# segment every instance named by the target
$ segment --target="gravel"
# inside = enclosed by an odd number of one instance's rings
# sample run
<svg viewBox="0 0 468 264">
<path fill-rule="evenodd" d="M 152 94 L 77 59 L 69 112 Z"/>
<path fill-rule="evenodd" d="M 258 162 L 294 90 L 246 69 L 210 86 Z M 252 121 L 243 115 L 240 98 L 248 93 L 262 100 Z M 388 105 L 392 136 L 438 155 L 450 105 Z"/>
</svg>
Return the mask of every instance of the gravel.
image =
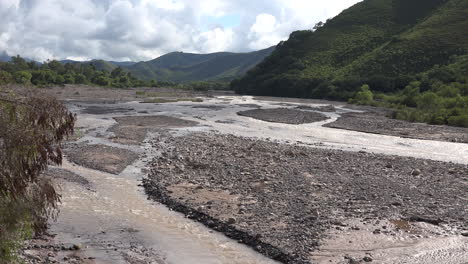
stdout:
<svg viewBox="0 0 468 264">
<path fill-rule="evenodd" d="M 379 112 L 353 113 L 348 113 L 342 114 L 340 118 L 336 121 L 323 126 L 327 127 L 336 128 L 356 131 L 402 137 L 429 140 L 434 140 L 452 142 L 468 143 L 468 128 L 430 125 L 419 123 L 413 123 L 405 121 L 392 119 L 386 117 L 385 112 L 381 111 Z"/>
<path fill-rule="evenodd" d="M 150 172 L 144 183 L 147 194 L 154 199 L 237 240 L 274 259 L 287 263 L 310 263 L 310 253 L 317 248 L 327 229 L 339 223 L 339 219 L 397 219 L 443 225 L 459 230 L 467 229 L 468 207 L 463 201 L 468 183 L 468 166 L 403 157 L 319 149 L 270 142 L 226 135 L 200 133 L 182 137 L 162 135 L 152 143 L 163 153 L 149 164 Z M 417 169 L 420 173 L 415 175 Z"/>
</svg>

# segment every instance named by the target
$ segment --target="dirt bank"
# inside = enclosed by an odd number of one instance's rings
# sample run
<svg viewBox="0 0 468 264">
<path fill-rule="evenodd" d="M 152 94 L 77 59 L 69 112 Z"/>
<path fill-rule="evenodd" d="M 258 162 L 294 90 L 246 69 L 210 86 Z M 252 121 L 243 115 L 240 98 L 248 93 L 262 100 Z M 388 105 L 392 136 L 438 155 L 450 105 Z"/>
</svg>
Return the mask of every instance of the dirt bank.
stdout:
<svg viewBox="0 0 468 264">
<path fill-rule="evenodd" d="M 412 123 L 405 121 L 397 120 L 388 118 L 385 116 L 385 112 L 378 112 L 352 113 L 343 113 L 337 121 L 324 125 L 327 127 L 343 129 L 371 133 L 410 138 L 429 140 L 433 140 L 453 142 L 468 143 L 468 128 L 464 128 L 444 126 L 439 126 L 417 123 Z"/>
<path fill-rule="evenodd" d="M 380 219 L 428 223 L 439 226 L 448 233 L 460 233 L 467 228 L 468 207 L 464 202 L 468 180 L 468 167 L 461 165 L 402 157 L 317 149 L 248 139 L 239 137 L 211 134 L 194 134 L 182 137 L 163 136 L 153 143 L 155 148 L 163 150 L 162 156 L 152 161 L 150 165 L 151 171 L 144 185 L 147 192 L 152 198 L 201 222 L 210 227 L 251 246 L 266 255 L 286 263 L 309 263 L 311 257 L 329 228 L 342 226 L 345 219 L 362 219 L 365 224 L 373 224 Z M 388 227 L 389 236 L 395 227 Z M 377 233 L 384 231 L 372 230 Z"/>
<path fill-rule="evenodd" d="M 301 111 L 292 109 L 284 108 L 278 108 L 274 109 L 256 109 L 238 112 L 238 115 L 243 116 L 249 117 L 269 122 L 281 123 L 290 124 L 301 124 L 317 122 L 327 120 L 328 117 L 320 113 L 305 111 Z"/>
</svg>

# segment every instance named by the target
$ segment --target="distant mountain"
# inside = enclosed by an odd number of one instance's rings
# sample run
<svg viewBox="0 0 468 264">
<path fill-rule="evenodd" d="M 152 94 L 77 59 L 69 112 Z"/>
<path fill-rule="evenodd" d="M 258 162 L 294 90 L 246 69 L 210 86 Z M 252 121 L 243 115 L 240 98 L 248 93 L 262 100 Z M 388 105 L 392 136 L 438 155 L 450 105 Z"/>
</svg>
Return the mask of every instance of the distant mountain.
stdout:
<svg viewBox="0 0 468 264">
<path fill-rule="evenodd" d="M 11 61 L 11 56 L 6 51 L 2 51 L 1 53 L 0 51 L 0 62 L 7 62 Z M 34 61 L 34 60 L 27 58 L 22 58 L 24 59 L 28 62 Z M 36 63 L 40 64 L 42 64 L 38 62 L 36 61 L 35 61 Z"/>
<path fill-rule="evenodd" d="M 262 50 L 246 53 L 237 53 L 223 52 L 207 54 L 198 54 L 178 52 L 169 53 L 153 60 L 145 62 L 139 62 L 125 68 L 139 78 L 147 80 L 152 79 L 160 81 L 173 81 L 178 82 L 207 80 L 226 81 L 231 80 L 244 74 L 273 52 L 274 47 Z"/>
<path fill-rule="evenodd" d="M 468 0 L 364 0 L 341 13 L 314 31 L 299 31 L 292 33 L 288 40 L 279 44 L 274 52 L 265 60 L 241 79 L 231 83 L 237 92 L 251 94 L 293 96 L 297 97 L 334 98 L 347 99 L 364 83 L 369 84 L 374 91 L 393 92 L 404 88 L 414 75 L 431 69 L 436 65 L 448 65 L 453 55 L 468 54 Z"/>
<path fill-rule="evenodd" d="M 11 60 L 11 56 L 10 56 L 4 51 L 2 52 L 0 52 L 0 62 L 7 62 Z"/>
<path fill-rule="evenodd" d="M 214 81 L 229 81 L 242 75 L 252 68 L 273 52 L 274 47 L 263 50 L 246 53 L 240 53 L 222 52 L 207 54 L 198 54 L 178 52 L 173 52 L 147 62 L 134 62 L 128 61 L 122 62 L 99 60 L 82 61 L 68 60 L 58 61 L 64 64 L 68 63 L 75 64 L 93 65 L 98 70 L 111 71 L 118 67 L 120 67 L 142 80 L 150 80 L 180 82 L 199 81 L 211 80 Z M 0 60 L 10 60 L 10 55 L 0 53 Z"/>
</svg>

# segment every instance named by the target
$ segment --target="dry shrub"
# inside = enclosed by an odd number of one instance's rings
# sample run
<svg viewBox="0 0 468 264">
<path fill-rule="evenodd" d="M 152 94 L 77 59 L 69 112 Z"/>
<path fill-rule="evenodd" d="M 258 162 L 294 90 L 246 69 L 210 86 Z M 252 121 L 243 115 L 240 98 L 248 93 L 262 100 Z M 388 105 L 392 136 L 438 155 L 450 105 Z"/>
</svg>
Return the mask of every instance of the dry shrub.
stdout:
<svg viewBox="0 0 468 264">
<path fill-rule="evenodd" d="M 33 232 L 39 233 L 44 231 L 47 225 L 47 220 L 56 216 L 56 210 L 60 197 L 50 179 L 44 178 L 41 174 L 49 164 L 59 165 L 62 161 L 61 143 L 64 137 L 72 134 L 76 117 L 68 111 L 64 105 L 52 97 L 25 90 L 13 92 L 0 88 L 0 261 L 12 261 L 15 249 L 20 241 Z"/>
</svg>

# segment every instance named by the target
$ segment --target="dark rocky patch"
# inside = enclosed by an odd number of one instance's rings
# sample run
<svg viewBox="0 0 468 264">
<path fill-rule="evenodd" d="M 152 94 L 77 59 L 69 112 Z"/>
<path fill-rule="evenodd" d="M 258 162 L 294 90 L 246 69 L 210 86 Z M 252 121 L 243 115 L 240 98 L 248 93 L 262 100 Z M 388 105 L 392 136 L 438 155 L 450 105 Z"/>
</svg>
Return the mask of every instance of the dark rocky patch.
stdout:
<svg viewBox="0 0 468 264">
<path fill-rule="evenodd" d="M 335 106 L 331 105 L 322 106 L 318 107 L 313 107 L 306 105 L 301 105 L 295 108 L 305 110 L 310 110 L 322 112 L 336 112 L 336 110 Z"/>
<path fill-rule="evenodd" d="M 218 111 L 226 108 L 228 106 L 214 105 L 198 105 L 194 106 L 190 106 L 193 108 L 196 109 L 210 109 L 208 110 Z"/>
<path fill-rule="evenodd" d="M 275 143 L 238 137 L 212 134 L 196 134 L 184 137 L 161 136 L 154 144 L 155 148 L 162 150 L 162 155 L 150 163 L 150 173 L 144 183 L 146 191 L 150 197 L 243 243 L 268 256 L 286 263 L 309 263 L 310 254 L 318 245 L 328 229 L 339 219 L 407 219 L 411 221 L 440 221 L 460 230 L 468 228 L 467 217 L 468 207 L 462 200 L 466 193 L 468 166 L 403 157 L 319 149 Z M 416 168 L 422 172 L 416 176 L 411 174 Z"/>
<path fill-rule="evenodd" d="M 324 125 L 326 127 L 336 128 L 369 133 L 379 134 L 409 138 L 429 140 L 434 140 L 452 142 L 468 143 L 468 128 L 431 125 L 419 123 L 413 123 L 405 121 L 392 119 L 385 116 L 386 112 L 382 111 L 373 111 L 375 112 L 355 113 L 344 113 L 337 121 Z"/>
<path fill-rule="evenodd" d="M 88 187 L 90 186 L 90 182 L 85 178 L 79 175 L 64 169 L 58 168 L 48 168 L 48 169 L 45 173 L 45 175 L 53 178 L 63 180 L 69 182 L 75 183 Z"/>
<path fill-rule="evenodd" d="M 136 110 L 132 108 L 108 107 L 110 106 L 86 106 L 82 111 L 82 113 L 87 114 L 100 115 L 111 114 L 126 113 Z"/>
<path fill-rule="evenodd" d="M 237 104 L 237 106 L 249 108 L 261 108 L 261 106 L 256 104 Z"/>
<path fill-rule="evenodd" d="M 238 115 L 243 116 L 249 117 L 269 122 L 281 123 L 290 124 L 302 124 L 323 121 L 329 119 L 324 115 L 319 113 L 302 111 L 292 109 L 284 108 L 276 108 L 274 109 L 257 109 L 238 112 Z"/>
<path fill-rule="evenodd" d="M 118 174 L 123 171 L 126 167 L 134 162 L 138 158 L 138 154 L 128 150 L 102 145 L 69 144 L 64 151 L 70 161 L 82 166 L 93 169 L 102 171 L 113 174 Z"/>
<path fill-rule="evenodd" d="M 113 118 L 119 123 L 108 130 L 116 135 L 114 139 L 113 137 L 113 141 L 124 144 L 133 144 L 138 145 L 142 143 L 146 137 L 147 133 L 152 130 L 155 130 L 163 128 L 173 128 L 194 126 L 198 124 L 197 122 L 190 121 L 172 117 L 159 115 L 160 116 L 131 116 L 119 117 Z"/>
</svg>

